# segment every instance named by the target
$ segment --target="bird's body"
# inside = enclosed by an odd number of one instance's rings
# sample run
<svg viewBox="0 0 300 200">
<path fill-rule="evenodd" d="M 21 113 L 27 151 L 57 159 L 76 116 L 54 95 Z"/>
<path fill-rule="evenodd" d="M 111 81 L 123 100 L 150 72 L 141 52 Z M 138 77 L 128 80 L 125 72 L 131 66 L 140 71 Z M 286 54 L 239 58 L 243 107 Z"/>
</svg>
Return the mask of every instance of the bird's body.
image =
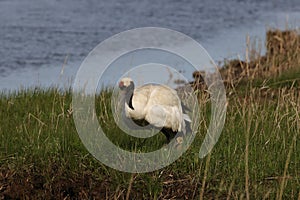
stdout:
<svg viewBox="0 0 300 200">
<path fill-rule="evenodd" d="M 178 132 L 185 134 L 186 132 L 186 125 L 190 126 L 190 120 L 188 116 L 183 113 L 182 104 L 180 99 L 177 94 L 175 90 L 167 86 L 163 85 L 150 84 L 144 85 L 135 89 L 133 81 L 129 78 L 123 78 L 120 82 L 119 86 L 121 90 L 125 91 L 125 111 L 126 117 L 130 118 L 134 121 L 138 122 L 138 124 L 145 123 L 161 129 L 161 131 L 166 135 L 168 142 Z M 187 127 L 189 131 L 191 127 Z"/>
</svg>

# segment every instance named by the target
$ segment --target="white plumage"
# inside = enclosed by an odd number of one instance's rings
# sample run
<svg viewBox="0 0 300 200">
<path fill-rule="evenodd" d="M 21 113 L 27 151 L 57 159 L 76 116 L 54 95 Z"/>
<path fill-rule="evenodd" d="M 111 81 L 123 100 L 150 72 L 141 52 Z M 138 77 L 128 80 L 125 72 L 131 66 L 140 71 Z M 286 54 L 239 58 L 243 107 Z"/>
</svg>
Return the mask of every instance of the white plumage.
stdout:
<svg viewBox="0 0 300 200">
<path fill-rule="evenodd" d="M 125 107 L 125 111 L 126 117 L 130 118 L 137 121 L 145 121 L 153 126 L 158 128 L 162 128 L 162 132 L 166 135 L 168 142 L 178 131 L 186 135 L 186 127 L 190 132 L 190 118 L 185 114 L 183 112 L 182 104 L 178 96 L 176 91 L 167 86 L 163 85 L 159 85 L 149 84 L 139 87 L 135 89 L 133 81 L 129 78 L 123 78 L 119 84 L 120 89 L 124 92 Z"/>
</svg>

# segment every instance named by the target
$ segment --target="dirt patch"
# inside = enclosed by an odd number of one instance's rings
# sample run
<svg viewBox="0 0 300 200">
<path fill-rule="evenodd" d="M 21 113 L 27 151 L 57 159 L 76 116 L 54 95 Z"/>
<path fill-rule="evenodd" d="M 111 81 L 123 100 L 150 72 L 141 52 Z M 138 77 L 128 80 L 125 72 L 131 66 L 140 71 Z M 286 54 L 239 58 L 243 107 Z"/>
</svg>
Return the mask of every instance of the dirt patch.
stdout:
<svg viewBox="0 0 300 200">
<path fill-rule="evenodd" d="M 87 171 L 77 174 L 61 176 L 50 181 L 47 177 L 42 176 L 31 170 L 18 172 L 2 169 L 0 176 L 0 199 L 126 199 L 128 187 L 128 183 L 126 182 L 117 186 L 108 176 L 100 181 L 95 175 Z M 153 186 L 159 188 L 156 194 L 153 194 L 149 188 L 149 182 L 145 182 L 144 177 L 140 176 L 133 181 L 129 195 L 130 199 L 151 199 L 155 197 L 159 199 L 194 199 L 199 197 L 201 185 L 200 179 L 198 179 L 191 175 L 166 175 L 157 183 L 153 183 Z M 204 196 L 209 198 L 216 194 L 216 191 L 212 192 L 206 191 Z"/>
<path fill-rule="evenodd" d="M 43 173 L 32 170 L 20 171 L 17 172 L 9 170 L 2 169 L 0 176 L 0 199 L 90 199 L 88 198 L 97 199 L 102 199 L 107 197 L 107 190 L 109 186 L 109 180 L 105 179 L 100 181 L 95 178 L 91 173 L 85 172 L 81 174 L 77 174 L 72 177 L 68 176 L 61 176 L 58 178 L 52 175 L 53 180 L 41 175 Z"/>
</svg>

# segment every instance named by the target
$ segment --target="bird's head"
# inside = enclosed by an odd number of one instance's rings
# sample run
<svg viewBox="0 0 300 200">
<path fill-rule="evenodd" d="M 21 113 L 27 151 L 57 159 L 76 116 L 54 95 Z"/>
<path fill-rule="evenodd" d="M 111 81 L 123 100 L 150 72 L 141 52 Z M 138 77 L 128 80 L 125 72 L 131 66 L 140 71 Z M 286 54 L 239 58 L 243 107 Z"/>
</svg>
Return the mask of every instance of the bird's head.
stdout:
<svg viewBox="0 0 300 200">
<path fill-rule="evenodd" d="M 119 83 L 119 87 L 122 91 L 124 90 L 129 91 L 134 89 L 134 84 L 132 80 L 133 79 L 131 79 L 127 77 L 124 78 L 123 77 Z"/>
</svg>

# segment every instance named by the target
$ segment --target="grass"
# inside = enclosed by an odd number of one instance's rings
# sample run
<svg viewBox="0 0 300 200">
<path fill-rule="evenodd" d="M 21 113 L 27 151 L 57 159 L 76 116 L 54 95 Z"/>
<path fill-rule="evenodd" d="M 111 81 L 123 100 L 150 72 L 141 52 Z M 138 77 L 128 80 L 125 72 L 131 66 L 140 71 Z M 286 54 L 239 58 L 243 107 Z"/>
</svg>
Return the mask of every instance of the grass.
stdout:
<svg viewBox="0 0 300 200">
<path fill-rule="evenodd" d="M 198 133 L 193 143 L 186 153 L 175 162 L 163 169 L 148 173 L 140 174 L 133 174 L 117 171 L 102 164 L 93 157 L 84 147 L 75 128 L 71 103 L 72 95 L 70 91 L 61 91 L 57 89 L 42 89 L 38 88 L 19 91 L 0 95 L 0 198 L 41 199 L 71 199 L 75 198 L 84 199 L 224 199 L 300 199 L 300 147 L 298 143 L 300 126 L 300 93 L 297 73 L 300 68 L 298 57 L 293 56 L 293 60 L 287 57 L 282 62 L 293 67 L 267 78 L 261 75 L 252 79 L 243 80 L 228 87 L 228 106 L 225 126 L 218 142 L 211 153 L 203 159 L 198 158 L 199 150 L 207 129 L 210 111 L 206 96 L 200 96 L 201 111 L 199 115 L 198 126 Z M 96 98 L 96 108 L 98 120 L 111 140 L 122 148 L 130 150 L 149 151 L 160 148 L 164 143 L 165 137 L 160 133 L 151 139 L 135 139 L 123 133 L 115 124 L 111 111 L 110 100 L 111 94 L 110 90 L 104 90 Z"/>
</svg>

